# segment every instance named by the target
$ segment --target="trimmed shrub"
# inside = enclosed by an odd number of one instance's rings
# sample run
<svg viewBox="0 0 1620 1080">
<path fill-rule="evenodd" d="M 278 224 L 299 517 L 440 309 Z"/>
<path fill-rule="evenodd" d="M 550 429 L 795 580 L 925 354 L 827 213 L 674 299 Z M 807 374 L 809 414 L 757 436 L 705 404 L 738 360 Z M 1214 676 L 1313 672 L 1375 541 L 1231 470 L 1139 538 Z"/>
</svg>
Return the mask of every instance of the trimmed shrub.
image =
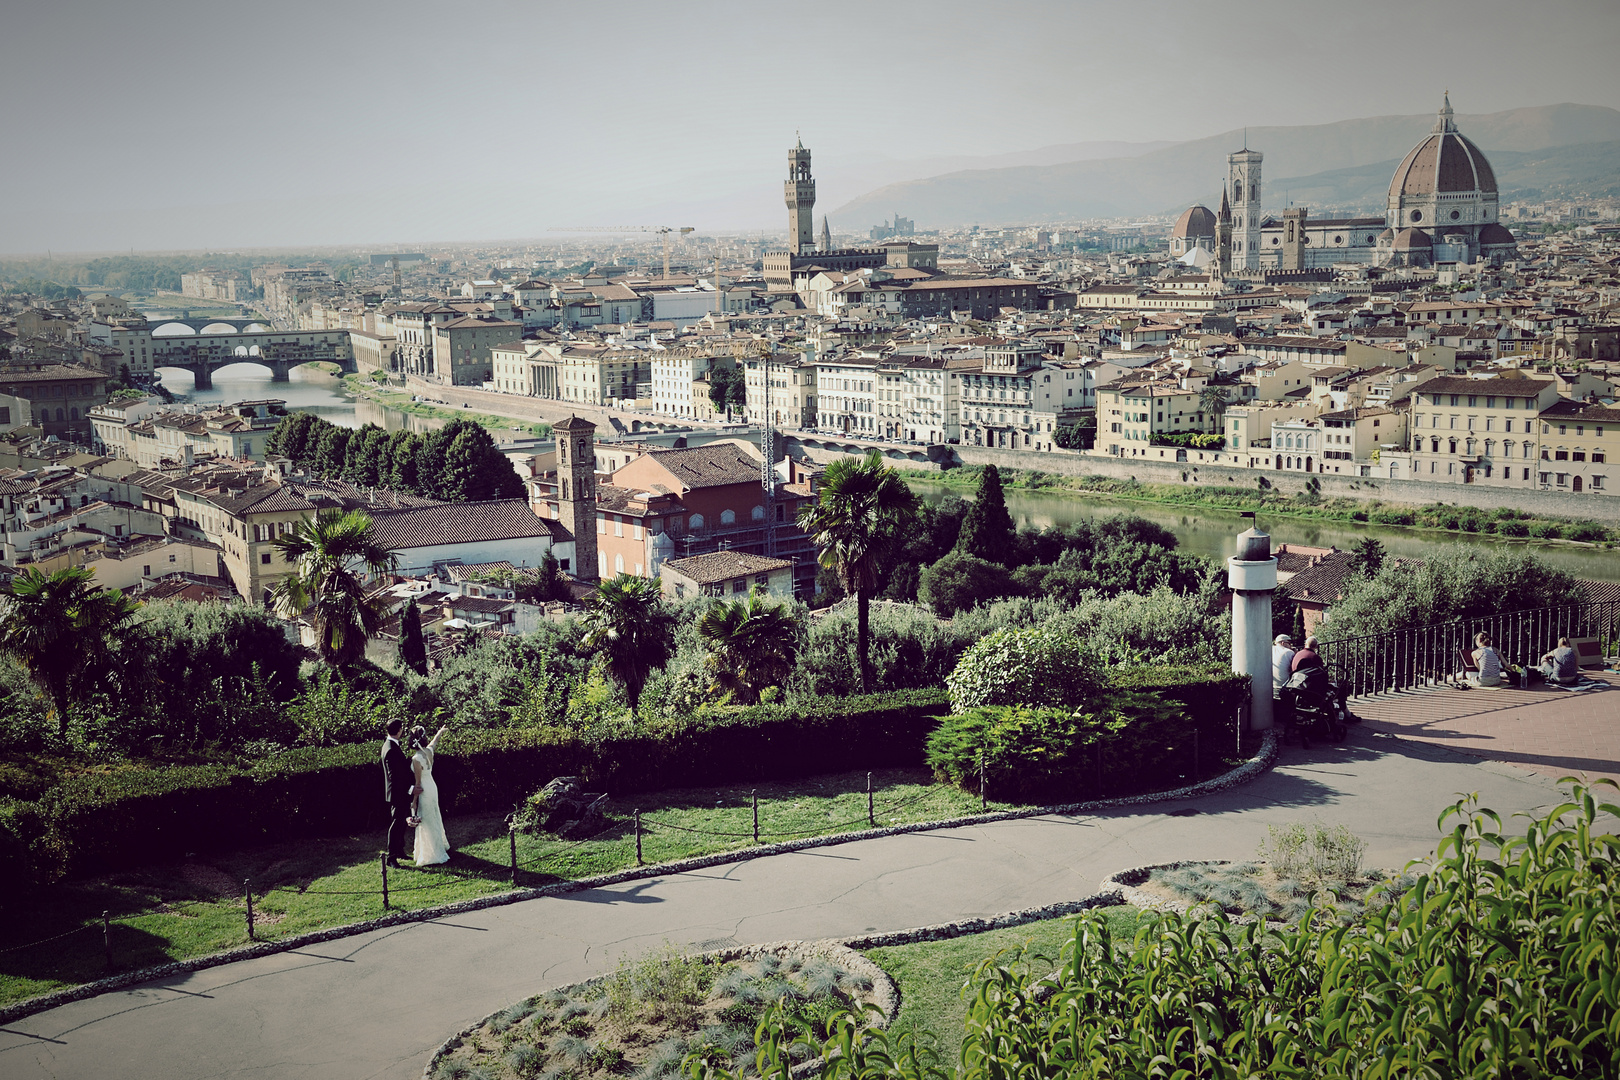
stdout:
<svg viewBox="0 0 1620 1080">
<path fill-rule="evenodd" d="M 838 770 L 922 764 L 924 739 L 948 706 L 944 693 L 933 690 L 738 708 L 710 708 L 685 721 L 588 740 L 560 726 L 456 731 L 442 747 L 434 769 L 447 813 L 504 812 L 555 775 L 580 774 L 597 787 L 617 793 L 753 779 L 777 779 Z M 304 747 L 280 752 L 246 766 L 131 768 L 69 780 L 48 791 L 37 803 L 9 802 L 0 807 L 0 869 L 24 871 L 14 860 L 37 866 L 45 877 L 178 859 L 186 855 L 307 837 L 383 829 L 386 820 L 376 742 L 327 747 Z"/>
<path fill-rule="evenodd" d="M 954 711 L 993 705 L 1021 705 L 1077 708 L 1095 696 L 1106 682 L 1096 655 L 1075 634 L 1036 625 L 1028 628 L 998 630 L 969 647 L 945 681 Z"/>
</svg>

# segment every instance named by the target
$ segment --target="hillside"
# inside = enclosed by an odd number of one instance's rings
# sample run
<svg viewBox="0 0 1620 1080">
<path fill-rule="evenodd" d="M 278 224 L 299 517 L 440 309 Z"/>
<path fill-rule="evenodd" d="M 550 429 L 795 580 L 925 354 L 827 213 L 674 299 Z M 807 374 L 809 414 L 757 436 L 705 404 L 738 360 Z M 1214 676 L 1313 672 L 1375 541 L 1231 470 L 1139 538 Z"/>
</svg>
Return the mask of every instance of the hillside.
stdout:
<svg viewBox="0 0 1620 1080">
<path fill-rule="evenodd" d="M 1226 175 L 1225 155 L 1243 145 L 1244 132 L 1240 129 L 1131 157 L 960 171 L 883 186 L 830 212 L 833 219 L 850 225 L 878 221 L 896 209 L 927 227 L 973 223 L 1008 223 L 1140 215 L 1197 202 L 1216 204 Z M 1266 153 L 1267 204 L 1279 208 L 1285 201 L 1347 204 L 1387 183 L 1395 164 L 1434 124 L 1432 115 L 1364 118 L 1321 125 L 1247 129 L 1247 144 Z M 1620 140 L 1620 111 L 1604 107 L 1562 104 L 1456 117 L 1461 130 L 1503 166 L 1509 166 L 1508 154 L 1523 155 L 1526 175 L 1577 176 L 1599 167 L 1605 154 L 1547 154 L 1548 150 Z M 1337 193 L 1334 198 L 1319 198 L 1306 192 Z"/>
<path fill-rule="evenodd" d="M 1560 146 L 1531 152 L 1488 151 L 1503 199 L 1613 195 L 1620 190 L 1620 140 Z M 1358 209 L 1381 212 L 1385 205 L 1389 182 L 1399 159 L 1394 158 L 1373 164 L 1272 180 L 1272 192 L 1297 204 L 1325 208 Z"/>
</svg>

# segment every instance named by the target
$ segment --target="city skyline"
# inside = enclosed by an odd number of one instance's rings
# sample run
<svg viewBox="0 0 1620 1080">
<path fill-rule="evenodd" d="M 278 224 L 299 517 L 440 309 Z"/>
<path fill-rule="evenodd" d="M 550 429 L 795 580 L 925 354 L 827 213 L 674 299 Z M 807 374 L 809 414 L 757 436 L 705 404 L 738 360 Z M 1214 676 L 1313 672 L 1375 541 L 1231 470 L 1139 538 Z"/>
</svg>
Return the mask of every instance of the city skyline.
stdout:
<svg viewBox="0 0 1620 1080">
<path fill-rule="evenodd" d="M 474 18 L 416 4 L 328 9 L 295 1 L 271 20 L 193 3 L 112 6 L 83 2 L 20 9 L 0 50 L 0 93 L 36 122 L 8 177 L 0 217 L 0 249 L 23 253 L 514 239 L 585 221 L 694 225 L 707 230 L 780 229 L 781 154 L 797 130 L 816 153 L 821 214 L 888 183 L 1071 143 L 1160 143 L 1199 139 L 1241 127 L 1311 125 L 1362 117 L 1428 114 L 1444 89 L 1466 115 L 1566 102 L 1620 108 L 1620 92 L 1603 59 L 1620 41 L 1620 21 L 1607 4 L 1574 2 L 1537 7 L 1534 28 L 1509 4 L 1240 5 L 1215 15 L 1194 5 L 1019 4 L 997 9 L 998 32 L 967 6 L 868 9 L 832 2 L 813 12 L 716 3 L 691 11 L 631 3 L 607 26 L 555 5 L 482 7 Z M 1418 71 L 1398 41 L 1445 42 Z M 834 220 L 834 228 L 862 231 L 876 222 Z"/>
</svg>

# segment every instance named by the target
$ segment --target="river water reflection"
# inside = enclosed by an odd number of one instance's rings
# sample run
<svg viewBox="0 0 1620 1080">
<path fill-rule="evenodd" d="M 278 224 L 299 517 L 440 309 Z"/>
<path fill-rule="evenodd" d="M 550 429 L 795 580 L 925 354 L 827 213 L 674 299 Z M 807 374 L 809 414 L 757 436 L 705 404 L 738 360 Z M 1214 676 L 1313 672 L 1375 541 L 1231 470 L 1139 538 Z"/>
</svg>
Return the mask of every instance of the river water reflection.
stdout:
<svg viewBox="0 0 1620 1080">
<path fill-rule="evenodd" d="M 1160 524 L 1175 533 L 1182 549 L 1222 561 L 1235 553 L 1235 537 L 1247 527 L 1238 512 L 1177 507 L 1089 495 L 1049 495 L 1008 488 L 1005 499 L 1016 524 L 1044 527 L 1130 513 Z M 1473 535 L 1338 522 L 1321 522 L 1261 515 L 1261 525 L 1272 537 L 1273 542 L 1348 549 L 1361 537 L 1376 536 L 1391 554 L 1420 557 L 1438 545 L 1462 543 L 1509 544 L 1518 542 Z M 1620 581 L 1620 552 L 1550 543 L 1531 543 L 1534 552 L 1547 562 L 1589 580 Z M 936 501 L 958 488 L 915 480 L 910 484 L 924 500 Z"/>
</svg>

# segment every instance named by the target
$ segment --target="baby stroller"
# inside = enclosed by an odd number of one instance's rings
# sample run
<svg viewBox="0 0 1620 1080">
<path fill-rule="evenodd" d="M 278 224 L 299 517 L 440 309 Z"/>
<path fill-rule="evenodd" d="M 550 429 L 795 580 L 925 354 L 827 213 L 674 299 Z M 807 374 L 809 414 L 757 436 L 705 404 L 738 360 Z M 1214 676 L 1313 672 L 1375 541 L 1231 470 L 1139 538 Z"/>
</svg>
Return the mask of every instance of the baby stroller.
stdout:
<svg viewBox="0 0 1620 1080">
<path fill-rule="evenodd" d="M 1341 743 L 1346 737 L 1343 711 L 1339 695 L 1325 667 L 1311 667 L 1294 672 L 1281 691 L 1281 698 L 1290 705 L 1286 711 L 1290 718 L 1290 730 L 1298 736 L 1302 748 L 1309 748 L 1312 738 Z"/>
</svg>

